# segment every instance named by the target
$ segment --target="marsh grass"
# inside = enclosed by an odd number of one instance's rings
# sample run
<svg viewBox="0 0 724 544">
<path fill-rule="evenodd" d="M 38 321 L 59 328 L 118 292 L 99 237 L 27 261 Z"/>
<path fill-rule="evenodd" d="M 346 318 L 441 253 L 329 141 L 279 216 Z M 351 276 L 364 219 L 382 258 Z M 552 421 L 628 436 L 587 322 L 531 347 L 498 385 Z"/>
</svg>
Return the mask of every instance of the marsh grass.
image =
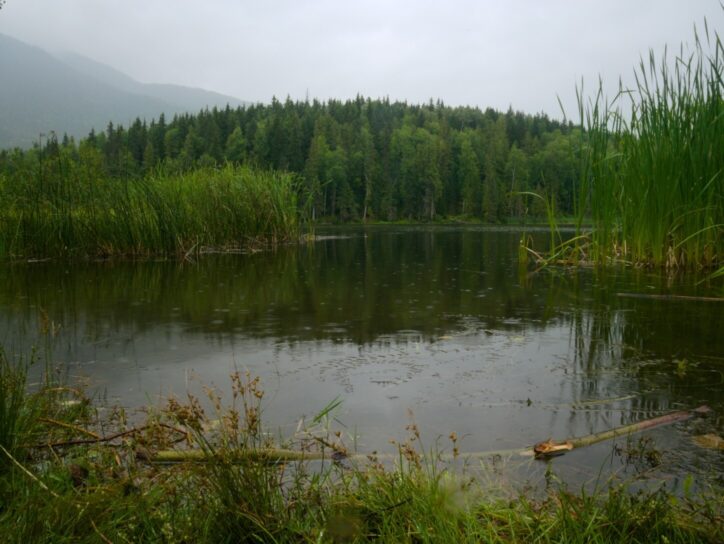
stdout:
<svg viewBox="0 0 724 544">
<path fill-rule="evenodd" d="M 190 394 L 185 400 L 169 399 L 164 406 L 146 410 L 145 424 L 130 428 L 125 412 L 101 408 L 78 391 L 47 377 L 36 391 L 20 395 L 25 376 L 22 366 L 3 366 L 3 383 L 3 398 L 16 398 L 13 410 L 4 412 L 3 428 L 26 429 L 11 440 L 0 477 L 0 531 L 4 542 L 358 542 L 373 540 L 383 542 L 719 542 L 722 535 L 722 494 L 705 498 L 675 497 L 664 491 L 631 493 L 617 484 L 591 494 L 573 493 L 555 481 L 543 497 L 486 488 L 473 473 L 454 471 L 421 445 L 419 432 L 414 424 L 408 426 L 409 437 L 397 445 L 398 457 L 395 466 L 383 465 L 371 454 L 367 463 L 355 465 L 340 457 L 340 436 L 329 425 L 333 402 L 297 432 L 288 447 L 330 453 L 322 462 L 271 463 L 260 458 L 236 456 L 235 451 L 269 447 L 272 439 L 262 426 L 262 390 L 258 379 L 237 372 L 231 376 L 232 396 L 225 401 L 216 390 L 208 390 L 205 403 Z M 154 464 L 142 452 L 171 448 L 181 451 L 202 449 L 209 456 L 206 463 Z M 12 420 L 20 414 L 33 414 L 19 426 Z"/>
<path fill-rule="evenodd" d="M 21 362 L 15 365 L 8 360 L 4 351 L 0 350 L 0 446 L 4 449 L 5 455 L 0 454 L 0 473 L 5 472 L 11 461 L 10 456 L 19 456 L 20 445 L 28 434 L 36 412 L 34 404 L 29 399 L 26 390 L 26 366 Z"/>
<path fill-rule="evenodd" d="M 185 255 L 206 250 L 237 249 L 259 244 L 284 242 L 298 237 L 297 191 L 291 175 L 228 165 L 221 168 L 198 169 L 184 174 L 169 174 L 160 170 L 145 177 L 120 179 L 105 177 L 82 161 L 64 160 L 63 153 L 34 167 L 20 168 L 11 175 L 0 178 L 0 257 L 19 258 L 40 258 L 66 256 L 95 257 L 117 256 Z"/>
<path fill-rule="evenodd" d="M 612 102 L 605 99 L 601 83 L 595 97 L 585 102 L 582 86 L 577 91 L 582 131 L 581 179 L 576 202 L 577 230 L 582 235 L 582 225 L 589 217 L 593 226 L 587 250 L 593 260 L 603 263 L 613 260 L 626 260 L 639 264 L 671 268 L 716 267 L 721 265 L 724 251 L 724 89 L 724 49 L 717 33 L 711 36 L 706 25 L 703 41 L 696 32 L 694 46 L 689 50 L 683 46 L 671 63 L 666 50 L 660 60 L 651 51 L 647 62 L 643 59 L 635 72 L 636 86 L 632 89 L 621 89 Z"/>
<path fill-rule="evenodd" d="M 530 258 L 536 263 L 538 270 L 552 264 L 572 265 L 589 264 L 590 260 L 590 247 L 591 241 L 590 234 L 581 232 L 580 224 L 577 224 L 577 234 L 572 237 L 564 238 L 561 233 L 553 195 L 542 195 L 532 192 L 521 192 L 516 195 L 532 197 L 541 201 L 544 207 L 549 235 L 548 251 L 537 251 L 533 248 L 534 244 L 531 236 L 526 233 L 521 237 L 518 254 L 519 262 L 523 269 L 527 268 Z"/>
<path fill-rule="evenodd" d="M 25 459 L 29 452 L 29 445 L 59 435 L 48 428 L 49 422 L 59 422 L 78 417 L 87 410 L 89 401 L 79 389 L 60 386 L 57 372 L 48 366 L 43 367 L 41 382 L 32 389 L 28 388 L 27 379 L 29 369 L 40 364 L 35 352 L 28 358 L 8 356 L 0 345 L 0 471 L 7 470 L 19 459 Z M 58 423 L 60 431 L 65 432 L 73 429 Z"/>
</svg>

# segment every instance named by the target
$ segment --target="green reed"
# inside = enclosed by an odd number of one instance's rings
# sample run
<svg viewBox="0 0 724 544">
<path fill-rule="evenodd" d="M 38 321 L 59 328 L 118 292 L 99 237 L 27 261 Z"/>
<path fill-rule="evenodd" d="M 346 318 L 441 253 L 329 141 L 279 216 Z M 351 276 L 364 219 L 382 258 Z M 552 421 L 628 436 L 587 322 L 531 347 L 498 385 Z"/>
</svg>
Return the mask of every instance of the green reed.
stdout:
<svg viewBox="0 0 724 544">
<path fill-rule="evenodd" d="M 26 435 L 30 422 L 29 414 L 33 412 L 32 405 L 27 398 L 26 385 L 26 367 L 22 364 L 15 364 L 8 360 L 4 351 L 0 348 L 0 449 L 0 475 L 9 466 L 10 460 L 7 455 L 16 455 L 20 443 Z"/>
<path fill-rule="evenodd" d="M 120 179 L 105 176 L 82 160 L 64 160 L 63 153 L 42 163 L 21 165 L 12 175 L 0 178 L 0 256 L 16 258 L 37 258 L 61 256 L 85 256 L 92 257 L 120 255 L 186 254 L 195 250 L 241 248 L 252 244 L 281 242 L 296 238 L 298 234 L 297 195 L 293 179 L 287 174 L 230 166 L 214 169 L 199 169 L 182 174 L 170 174 L 160 171 L 145 177 Z"/>
<path fill-rule="evenodd" d="M 604 98 L 601 83 L 595 97 L 584 103 L 582 86 L 577 92 L 583 135 L 583 150 L 580 168 L 581 179 L 577 200 L 577 225 L 580 232 L 585 219 L 590 218 L 593 228 L 590 252 L 599 263 L 612 259 L 673 268 L 720 266 L 724 254 L 724 98 L 723 94 L 724 50 L 718 34 L 711 37 L 707 27 L 703 42 L 696 33 L 694 47 L 688 50 L 682 46 L 676 58 L 670 63 L 665 50 L 660 62 L 652 51 L 646 63 L 643 59 L 635 72 L 636 86 L 632 89 L 622 89 L 611 102 Z"/>
</svg>

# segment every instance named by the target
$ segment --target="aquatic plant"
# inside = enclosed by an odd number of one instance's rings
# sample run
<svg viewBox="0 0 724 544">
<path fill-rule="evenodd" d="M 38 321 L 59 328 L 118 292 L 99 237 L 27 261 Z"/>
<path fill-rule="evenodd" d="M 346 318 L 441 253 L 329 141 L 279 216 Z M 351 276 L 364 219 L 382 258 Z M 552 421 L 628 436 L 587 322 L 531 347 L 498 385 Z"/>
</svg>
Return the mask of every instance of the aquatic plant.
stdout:
<svg viewBox="0 0 724 544">
<path fill-rule="evenodd" d="M 607 262 L 611 259 L 674 268 L 720 266 L 724 253 L 724 82 L 724 49 L 717 33 L 711 36 L 705 23 L 704 43 L 696 32 L 693 49 L 686 49 L 683 45 L 673 61 L 669 60 L 666 49 L 659 61 L 651 51 L 647 63 L 643 59 L 635 72 L 636 86 L 632 89 L 622 88 L 610 103 L 604 96 L 601 83 L 595 97 L 585 103 L 582 86 L 577 91 L 582 128 L 580 182 L 576 201 L 577 228 L 580 235 L 587 218 L 592 222 L 590 253 L 597 262 Z"/>
<path fill-rule="evenodd" d="M 7 358 L 3 350 L 0 350 L 0 449 L 0 475 L 11 460 L 7 456 L 16 454 L 19 444 L 27 433 L 28 417 L 30 404 L 26 396 L 26 367 L 21 364 L 12 364 Z"/>
<path fill-rule="evenodd" d="M 97 170 L 87 168 L 87 162 L 64 161 L 62 153 L 37 169 L 16 171 L 13 176 L 0 177 L 0 256 L 18 258 L 38 258 L 62 256 L 100 257 L 118 255 L 183 255 L 208 249 L 243 248 L 252 244 L 281 242 L 293 239 L 298 235 L 297 194 L 291 175 L 242 167 L 226 166 L 222 168 L 197 169 L 183 174 L 168 174 L 161 170 L 145 177 L 120 179 L 105 177 Z"/>
</svg>

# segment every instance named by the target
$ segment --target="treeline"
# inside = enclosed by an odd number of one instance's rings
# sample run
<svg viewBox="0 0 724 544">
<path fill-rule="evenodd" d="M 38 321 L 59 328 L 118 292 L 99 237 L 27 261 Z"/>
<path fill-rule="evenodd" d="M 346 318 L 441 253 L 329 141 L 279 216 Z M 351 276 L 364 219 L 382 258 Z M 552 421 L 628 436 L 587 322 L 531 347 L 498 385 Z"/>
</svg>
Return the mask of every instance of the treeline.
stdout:
<svg viewBox="0 0 724 544">
<path fill-rule="evenodd" d="M 536 200 L 516 194 L 523 191 L 536 191 L 554 198 L 560 212 L 572 213 L 577 175 L 576 145 L 580 140 L 573 125 L 561 123 L 546 116 L 463 107 L 448 107 L 440 102 L 418 105 L 360 98 L 347 101 L 277 101 L 236 109 L 206 110 L 194 115 L 179 115 L 168 122 L 163 115 L 149 123 L 138 118 L 128 127 L 109 125 L 103 133 L 92 132 L 78 143 L 67 137 L 41 136 L 33 149 L 0 151 L 0 172 L 9 180 L 39 171 L 60 174 L 69 162 L 103 178 L 136 178 L 158 173 L 173 174 L 195 169 L 242 163 L 296 173 L 310 216 L 341 221 L 414 219 L 427 220 L 443 217 L 462 216 L 492 222 L 542 213 Z M 58 163 L 48 169 L 48 161 Z"/>
</svg>

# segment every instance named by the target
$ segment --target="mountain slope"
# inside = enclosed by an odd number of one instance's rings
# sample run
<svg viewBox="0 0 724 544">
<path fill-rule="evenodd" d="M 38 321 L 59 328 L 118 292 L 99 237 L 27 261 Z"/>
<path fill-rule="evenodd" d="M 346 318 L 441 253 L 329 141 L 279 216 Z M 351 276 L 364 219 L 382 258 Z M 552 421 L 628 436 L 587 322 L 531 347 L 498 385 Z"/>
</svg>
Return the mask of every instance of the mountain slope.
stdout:
<svg viewBox="0 0 724 544">
<path fill-rule="evenodd" d="M 61 61 L 42 50 L 4 35 L 0 35 L 0 135 L 0 149 L 14 146 L 27 147 L 38 140 L 40 134 L 47 134 L 52 131 L 59 135 L 65 133 L 78 137 L 86 136 L 92 128 L 103 130 L 110 121 L 128 126 L 137 116 L 149 120 L 163 112 L 169 115 L 182 112 L 194 112 L 206 106 L 224 106 L 229 102 L 233 107 L 242 103 L 238 100 L 202 90 L 174 86 L 142 84 L 109 67 L 90 61 L 98 73 L 90 75 L 88 70 L 80 70 Z M 107 75 L 102 76 L 102 67 Z"/>
<path fill-rule="evenodd" d="M 59 59 L 69 66 L 82 73 L 114 87 L 135 94 L 143 95 L 162 100 L 188 111 L 196 111 L 208 107 L 224 107 L 228 104 L 232 107 L 242 106 L 248 103 L 233 97 L 202 89 L 170 84 L 142 83 L 135 80 L 129 76 L 109 66 L 75 53 L 65 53 L 57 55 Z"/>
</svg>

